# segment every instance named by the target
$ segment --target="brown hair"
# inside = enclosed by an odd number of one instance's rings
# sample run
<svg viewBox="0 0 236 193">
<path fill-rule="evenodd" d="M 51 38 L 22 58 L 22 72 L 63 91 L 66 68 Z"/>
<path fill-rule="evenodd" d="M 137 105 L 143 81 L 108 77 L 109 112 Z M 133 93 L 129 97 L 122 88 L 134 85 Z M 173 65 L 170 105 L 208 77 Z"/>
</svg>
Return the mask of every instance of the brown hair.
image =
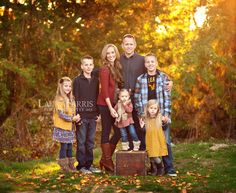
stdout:
<svg viewBox="0 0 236 193">
<path fill-rule="evenodd" d="M 151 56 L 155 58 L 157 62 L 157 56 L 153 53 L 149 53 L 145 55 L 144 59 L 146 60 L 146 58 Z"/>
<path fill-rule="evenodd" d="M 123 82 L 122 67 L 119 61 L 120 57 L 119 51 L 118 51 L 117 47 L 113 44 L 106 44 L 103 49 L 101 55 L 102 64 L 107 66 L 114 79 L 117 83 L 119 87 L 123 87 Z M 116 57 L 115 62 L 114 60 L 114 65 L 111 65 L 107 59 L 107 51 L 109 47 L 113 47 L 115 51 Z"/>
<path fill-rule="evenodd" d="M 84 59 L 88 59 L 93 60 L 93 57 L 89 55 L 86 55 L 82 57 L 80 61 L 81 61 L 81 65 L 82 64 Z"/>
<path fill-rule="evenodd" d="M 119 91 L 119 95 L 117 96 L 120 96 L 120 94 L 125 92 L 128 93 L 128 94 L 130 98 L 130 92 L 126 89 L 120 89 Z"/>
<path fill-rule="evenodd" d="M 134 36 L 131 34 L 126 34 L 123 36 L 123 40 L 126 38 L 132 38 L 134 41 L 136 45 L 136 40 Z"/>
</svg>

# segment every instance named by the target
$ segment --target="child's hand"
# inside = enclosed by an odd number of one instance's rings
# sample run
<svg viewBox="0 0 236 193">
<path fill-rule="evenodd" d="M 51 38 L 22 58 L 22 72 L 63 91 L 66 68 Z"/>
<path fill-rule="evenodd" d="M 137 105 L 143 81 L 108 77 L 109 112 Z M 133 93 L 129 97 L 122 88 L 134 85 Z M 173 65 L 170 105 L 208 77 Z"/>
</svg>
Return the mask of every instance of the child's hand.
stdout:
<svg viewBox="0 0 236 193">
<path fill-rule="evenodd" d="M 124 101 L 123 100 L 123 105 L 127 105 L 128 104 L 128 100 Z"/>
<path fill-rule="evenodd" d="M 79 114 L 78 114 L 72 118 L 76 118 L 75 119 L 74 121 L 77 123 L 81 120 L 81 118 Z"/>
<path fill-rule="evenodd" d="M 142 129 L 143 127 L 144 129 L 145 124 L 144 120 L 142 119 L 144 118 L 139 118 L 139 123 Z"/>
</svg>

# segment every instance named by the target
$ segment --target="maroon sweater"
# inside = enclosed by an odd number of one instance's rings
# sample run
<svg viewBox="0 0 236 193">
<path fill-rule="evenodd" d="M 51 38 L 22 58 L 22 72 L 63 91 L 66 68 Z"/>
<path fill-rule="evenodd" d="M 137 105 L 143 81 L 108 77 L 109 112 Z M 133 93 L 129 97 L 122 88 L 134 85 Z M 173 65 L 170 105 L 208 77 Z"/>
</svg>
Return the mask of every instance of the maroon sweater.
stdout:
<svg viewBox="0 0 236 193">
<path fill-rule="evenodd" d="M 98 96 L 97 103 L 99 105 L 103 105 L 107 106 L 105 99 L 108 98 L 110 98 L 111 104 L 114 104 L 115 88 L 115 81 L 112 76 L 110 72 L 108 67 L 106 66 L 104 66 L 100 68 L 99 74 L 100 86 L 101 84 L 100 92 Z"/>
</svg>

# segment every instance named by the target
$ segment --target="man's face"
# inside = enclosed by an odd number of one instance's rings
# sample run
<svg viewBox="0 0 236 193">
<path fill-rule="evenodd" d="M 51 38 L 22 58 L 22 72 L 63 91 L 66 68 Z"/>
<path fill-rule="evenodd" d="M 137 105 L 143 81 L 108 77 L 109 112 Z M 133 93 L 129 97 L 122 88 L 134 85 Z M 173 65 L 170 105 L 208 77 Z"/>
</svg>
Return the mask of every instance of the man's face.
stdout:
<svg viewBox="0 0 236 193">
<path fill-rule="evenodd" d="M 157 61 L 155 57 L 153 56 L 148 56 L 146 57 L 145 58 L 145 66 L 147 69 L 147 70 L 149 73 L 156 72 L 157 65 Z"/>
<path fill-rule="evenodd" d="M 127 37 L 123 39 L 122 47 L 125 53 L 125 54 L 130 55 L 132 55 L 133 54 L 136 47 L 136 43 L 133 38 L 129 37 Z"/>
<path fill-rule="evenodd" d="M 88 74 L 92 74 L 91 73 L 94 68 L 93 60 L 91 59 L 83 59 L 83 61 L 81 65 L 81 69 L 82 69 L 84 73 Z"/>
</svg>

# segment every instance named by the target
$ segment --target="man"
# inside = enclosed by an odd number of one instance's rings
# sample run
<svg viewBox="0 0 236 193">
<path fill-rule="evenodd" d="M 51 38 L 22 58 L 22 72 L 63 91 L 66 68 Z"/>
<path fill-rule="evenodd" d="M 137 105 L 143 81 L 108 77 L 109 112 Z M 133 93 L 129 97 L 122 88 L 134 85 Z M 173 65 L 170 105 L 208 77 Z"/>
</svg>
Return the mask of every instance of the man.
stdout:
<svg viewBox="0 0 236 193">
<path fill-rule="evenodd" d="M 124 87 L 130 92 L 133 105 L 134 105 L 134 101 L 133 96 L 137 77 L 144 73 L 145 71 L 144 61 L 144 57 L 136 53 L 135 54 L 136 45 L 137 47 L 136 41 L 134 36 L 130 34 L 127 34 L 123 36 L 122 47 L 124 51 L 120 58 L 120 62 L 122 66 L 123 70 L 124 83 Z M 134 124 L 138 137 L 141 142 L 140 146 L 140 150 L 145 150 L 145 133 L 140 127 L 139 120 L 137 116 L 136 110 L 134 109 L 132 114 L 133 116 Z"/>
<path fill-rule="evenodd" d="M 162 115 L 163 127 L 164 132 L 166 140 L 168 152 L 168 156 L 163 156 L 163 160 L 165 171 L 169 176 L 177 176 L 173 166 L 173 161 L 171 145 L 170 134 L 170 130 L 169 125 L 171 121 L 170 117 L 171 109 L 171 93 L 165 89 L 165 85 L 169 82 L 168 76 L 164 73 L 158 70 L 157 69 L 158 62 L 156 56 L 153 54 L 149 54 L 145 56 L 145 65 L 147 72 L 139 76 L 136 81 L 134 98 L 135 104 L 135 108 L 140 121 L 142 122 L 142 118 L 144 115 L 144 109 L 148 101 L 149 100 L 154 99 L 158 101 Z"/>
<path fill-rule="evenodd" d="M 122 45 L 122 47 L 124 51 L 120 58 L 120 62 L 121 64 L 123 69 L 124 85 L 125 88 L 130 91 L 131 95 L 131 99 L 134 106 L 134 100 L 133 96 L 137 77 L 146 72 L 146 70 L 144 64 L 144 57 L 136 53 L 135 51 L 137 44 L 134 36 L 130 34 L 127 34 L 123 36 Z M 139 121 L 136 110 L 134 108 L 133 112 L 133 116 L 134 124 L 138 137 L 141 142 L 140 146 L 140 150 L 144 150 L 146 149 L 145 144 L 145 131 L 141 129 L 139 122 Z M 170 80 L 166 86 L 167 91 L 171 90 L 173 82 L 171 81 Z"/>
</svg>

